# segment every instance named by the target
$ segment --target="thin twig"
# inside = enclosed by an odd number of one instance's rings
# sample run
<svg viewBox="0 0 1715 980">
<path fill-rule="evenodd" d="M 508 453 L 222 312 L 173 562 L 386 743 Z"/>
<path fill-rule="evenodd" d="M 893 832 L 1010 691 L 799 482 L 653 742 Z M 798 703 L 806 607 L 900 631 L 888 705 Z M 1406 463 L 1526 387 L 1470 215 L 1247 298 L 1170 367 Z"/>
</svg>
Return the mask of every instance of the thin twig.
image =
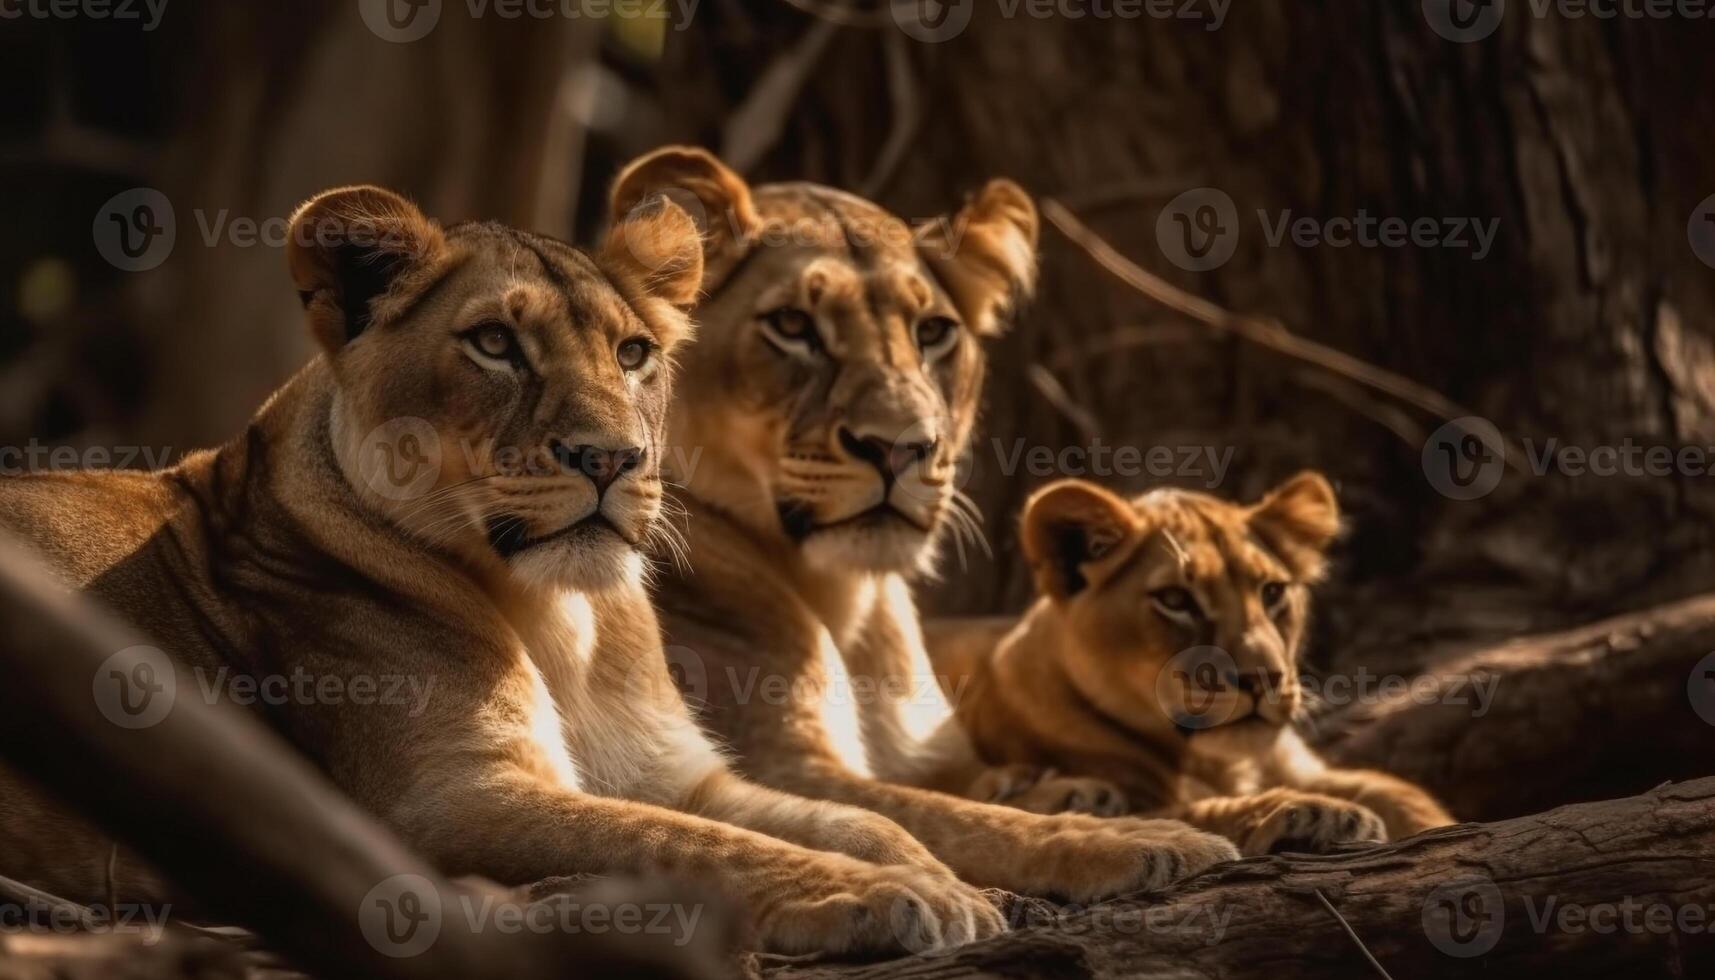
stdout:
<svg viewBox="0 0 1715 980">
<path fill-rule="evenodd" d="M 1378 974 L 1385 980 L 1392 980 L 1391 976 L 1372 954 L 1344 917 L 1335 907 L 1319 888 L 1312 890 L 1327 910 L 1338 920 L 1344 930 Z"/>
<path fill-rule="evenodd" d="M 908 151 L 924 117 L 918 93 L 919 85 L 912 68 L 906 35 L 896 32 L 886 36 L 883 47 L 893 121 L 889 133 L 877 158 L 861 188 L 862 195 L 869 198 L 879 197 Z"/>
<path fill-rule="evenodd" d="M 1027 370 L 1027 377 L 1043 396 L 1081 431 L 1085 438 L 1094 439 L 1100 436 L 1100 424 L 1092 413 L 1078 404 L 1054 375 L 1039 364 L 1031 364 Z"/>
<path fill-rule="evenodd" d="M 1068 209 L 1053 199 L 1042 200 L 1042 213 L 1057 229 L 1105 269 L 1147 297 L 1213 329 L 1231 333 L 1246 340 L 1378 390 L 1445 421 L 1476 414 L 1429 387 L 1338 350 L 1294 334 L 1277 319 L 1236 315 L 1213 303 L 1181 290 L 1138 266 L 1077 219 Z M 1525 455 L 1521 448 L 1503 436 L 1506 465 L 1523 472 Z"/>
<path fill-rule="evenodd" d="M 759 77 L 742 103 L 732 114 L 723 131 L 721 157 L 736 170 L 743 174 L 759 163 L 780 138 L 793 105 L 840 26 L 832 20 L 818 20 L 789 48 L 778 56 Z"/>
</svg>

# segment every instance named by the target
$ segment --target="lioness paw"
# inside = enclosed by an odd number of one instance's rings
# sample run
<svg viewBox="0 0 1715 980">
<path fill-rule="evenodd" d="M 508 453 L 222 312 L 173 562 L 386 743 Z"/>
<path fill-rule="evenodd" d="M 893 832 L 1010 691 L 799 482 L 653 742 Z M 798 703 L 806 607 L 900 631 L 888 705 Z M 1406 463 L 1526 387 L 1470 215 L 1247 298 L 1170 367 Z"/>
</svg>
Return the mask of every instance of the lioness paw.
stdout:
<svg viewBox="0 0 1715 980">
<path fill-rule="evenodd" d="M 1006 932 L 1006 922 L 997 908 L 977 889 L 952 879 L 906 867 L 875 867 L 840 864 L 781 883 L 793 893 L 774 904 L 757 926 L 762 947 L 785 953 L 826 952 L 841 954 L 901 954 L 939 951 Z"/>
<path fill-rule="evenodd" d="M 1381 817 L 1365 806 L 1341 799 L 1311 794 L 1284 794 L 1261 809 L 1254 827 L 1241 839 L 1241 848 L 1247 856 L 1293 851 L 1322 852 L 1337 844 L 1368 841 L 1385 841 L 1388 837 L 1386 827 Z"/>
<path fill-rule="evenodd" d="M 967 794 L 971 799 L 1011 806 L 1037 814 L 1082 813 L 1099 816 L 1115 816 L 1129 811 L 1129 803 L 1124 793 L 1111 783 L 1093 778 L 1061 776 L 1053 769 L 1023 764 L 988 767 L 973 783 Z"/>
<path fill-rule="evenodd" d="M 1142 891 L 1151 891 L 1239 856 L 1232 842 L 1175 820 L 1149 820 L 1129 818 L 1094 819 L 1073 815 L 1053 820 L 1058 825 L 1031 857 L 1053 864 L 1055 880 L 1040 890 L 1081 903 Z"/>
</svg>

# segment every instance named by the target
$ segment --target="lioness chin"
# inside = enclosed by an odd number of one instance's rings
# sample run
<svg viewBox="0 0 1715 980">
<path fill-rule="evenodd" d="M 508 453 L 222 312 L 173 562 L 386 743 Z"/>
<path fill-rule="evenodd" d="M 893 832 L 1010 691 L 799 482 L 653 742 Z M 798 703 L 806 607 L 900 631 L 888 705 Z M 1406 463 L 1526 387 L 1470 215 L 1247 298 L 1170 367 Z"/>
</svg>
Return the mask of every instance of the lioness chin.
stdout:
<svg viewBox="0 0 1715 980">
<path fill-rule="evenodd" d="M 1026 505 L 1020 535 L 1042 596 L 1018 624 L 999 633 L 986 624 L 939 624 L 930 634 L 936 660 L 964 680 L 954 720 L 992 769 L 966 771 L 970 795 L 1033 810 L 1077 809 L 1098 813 L 1136 812 L 1177 818 L 1232 839 L 1246 855 L 1286 849 L 1319 850 L 1338 843 L 1403 837 L 1453 820 L 1425 790 L 1387 773 L 1327 767 L 1290 727 L 1303 702 L 1297 662 L 1309 609 L 1309 587 L 1324 574 L 1326 548 L 1339 528 L 1337 499 L 1323 476 L 1304 472 L 1248 507 L 1190 491 L 1159 490 L 1128 500 L 1083 480 L 1063 480 L 1036 493 Z"/>
<path fill-rule="evenodd" d="M 673 659 L 702 723 L 736 751 L 743 772 L 781 790 L 863 806 L 898 821 L 965 880 L 1012 891 L 1087 900 L 1153 887 L 1236 855 L 1231 843 L 1177 822 L 1035 815 L 957 798 L 942 775 L 977 759 L 956 727 L 928 737 L 949 711 L 929 670 L 908 580 L 932 566 L 940 545 L 976 519 L 958 488 L 955 462 L 970 439 L 983 375 L 983 341 L 997 334 L 1014 296 L 1028 290 L 1035 272 L 1036 211 L 1028 195 L 1007 180 L 991 181 L 958 212 L 913 228 L 871 203 L 824 186 L 798 183 L 751 186 L 710 155 L 694 148 L 665 148 L 631 163 L 616 181 L 610 206 L 617 222 L 657 194 L 681 201 L 704 218 L 706 249 L 699 341 L 686 355 L 671 415 L 672 474 L 686 508 L 689 567 L 666 571 L 658 595 Z"/>
<path fill-rule="evenodd" d="M 636 209 L 593 256 L 554 240 L 489 223 L 439 227 L 399 195 L 359 186 L 316 196 L 292 217 L 287 259 L 322 354 L 267 401 L 238 439 L 161 473 L 95 472 L 43 474 L 0 481 L 0 522 L 35 547 L 69 585 L 105 601 L 170 650 L 178 697 L 225 697 L 238 687 L 311 692 L 268 702 L 269 720 L 347 793 L 450 874 L 476 873 L 510 884 L 577 872 L 664 874 L 697 880 L 740 899 L 756 946 L 787 952 L 928 949 L 1003 930 L 1000 915 L 896 825 L 865 811 L 795 798 L 739 780 L 690 720 L 664 665 L 657 623 L 640 578 L 661 508 L 660 448 L 673 358 L 692 331 L 686 312 L 702 278 L 699 233 L 683 210 L 661 200 Z M 12 777 L 0 772 L 1 872 L 77 900 L 106 896 L 107 843 Z M 125 858 L 116 889 L 131 900 L 171 894 L 157 875 Z M 421 699 L 322 697 L 404 677 Z"/>
</svg>

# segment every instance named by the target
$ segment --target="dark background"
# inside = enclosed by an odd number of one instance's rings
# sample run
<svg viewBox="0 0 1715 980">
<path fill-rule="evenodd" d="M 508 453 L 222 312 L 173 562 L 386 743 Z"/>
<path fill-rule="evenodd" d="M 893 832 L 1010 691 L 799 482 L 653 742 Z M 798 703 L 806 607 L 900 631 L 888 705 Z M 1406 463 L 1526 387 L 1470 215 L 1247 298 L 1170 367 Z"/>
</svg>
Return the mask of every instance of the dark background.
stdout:
<svg viewBox="0 0 1715 980">
<path fill-rule="evenodd" d="M 1515 0 L 1492 34 L 1466 44 L 1440 35 L 1419 0 L 1235 0 L 1217 31 L 1208 18 L 1015 16 L 984 0 L 958 36 L 926 44 L 877 4 L 814 0 L 700 0 L 688 22 L 670 1 L 666 17 L 473 17 L 465 0 L 444 0 L 436 27 L 418 41 L 394 44 L 366 26 L 359 0 L 169 2 L 157 29 L 118 19 L 0 19 L 0 220 L 0 446 L 139 446 L 178 452 L 232 436 L 261 399 L 312 354 L 279 248 L 206 231 L 235 219 L 277 220 L 320 188 L 365 180 L 405 190 L 443 220 L 490 217 L 587 242 L 615 167 L 664 141 L 718 149 L 753 181 L 808 177 L 862 192 L 910 219 L 941 215 L 989 176 L 1005 175 L 1062 204 L 1132 261 L 1183 290 L 1412 380 L 1495 426 L 1514 451 L 1498 488 L 1470 502 L 1438 493 L 1424 445 L 1450 417 L 1171 312 L 1118 281 L 1051 225 L 1043 227 L 1041 293 L 993 352 L 987 409 L 968 488 L 985 510 L 995 558 L 976 555 L 925 591 L 935 611 L 988 612 L 1020 608 L 1029 592 L 1011 524 L 1024 495 L 1054 474 L 1002 471 L 1014 446 L 1196 447 L 1233 457 L 1217 493 L 1250 497 L 1302 467 L 1321 468 L 1337 480 L 1352 526 L 1321 608 L 1312 666 L 1406 669 L 1470 645 L 1571 624 L 1709 589 L 1712 478 L 1701 472 L 1605 477 L 1533 473 L 1523 445 L 1715 447 L 1715 276 L 1687 233 L 1715 188 L 1715 20 L 1571 16 Z M 1497 220 L 1493 250 L 1478 261 L 1467 248 L 1271 246 L 1254 216 L 1306 216 Z M 1241 231 L 1231 261 L 1203 273 L 1175 267 L 1156 232 L 1165 207 L 1194 188 L 1215 188 L 1235 202 Z M 176 238 L 169 254 L 146 272 L 116 269 L 96 245 L 109 199 L 144 186 L 170 201 Z M 1206 475 L 1141 473 L 1108 481 L 1126 486 L 1206 483 Z"/>
</svg>

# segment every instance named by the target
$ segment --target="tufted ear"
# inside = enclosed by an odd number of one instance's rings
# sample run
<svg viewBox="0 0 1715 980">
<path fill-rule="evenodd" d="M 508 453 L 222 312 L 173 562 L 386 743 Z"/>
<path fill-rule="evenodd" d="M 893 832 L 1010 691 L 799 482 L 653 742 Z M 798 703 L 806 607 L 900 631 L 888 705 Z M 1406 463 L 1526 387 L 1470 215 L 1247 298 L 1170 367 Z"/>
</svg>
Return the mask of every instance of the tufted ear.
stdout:
<svg viewBox="0 0 1715 980">
<path fill-rule="evenodd" d="M 629 285 L 628 293 L 664 302 L 675 309 L 678 315 L 653 318 L 659 325 L 676 324 L 662 340 L 669 348 L 689 335 L 689 322 L 683 314 L 694 305 L 700 293 L 704 264 L 702 238 L 691 216 L 666 197 L 657 195 L 646 199 L 627 211 L 610 229 L 596 260 L 610 276 Z"/>
<path fill-rule="evenodd" d="M 918 228 L 918 252 L 934 271 L 975 332 L 990 337 L 1001 332 L 1004 318 L 1018 300 L 1028 297 L 1034 286 L 1037 268 L 1038 214 L 1032 199 L 1020 186 L 1006 179 L 991 180 L 957 214 L 932 221 Z"/>
<path fill-rule="evenodd" d="M 747 248 L 749 239 L 762 225 L 746 182 L 705 149 L 687 146 L 667 146 L 643 155 L 624 167 L 614 182 L 609 205 L 609 224 L 619 225 L 631 211 L 655 197 L 665 197 L 686 211 L 703 235 L 704 256 L 703 271 L 710 283 L 721 280 Z"/>
<path fill-rule="evenodd" d="M 1249 520 L 1252 529 L 1302 580 L 1313 581 L 1323 574 L 1326 564 L 1325 551 L 1339 533 L 1340 525 L 1338 502 L 1333 489 L 1325 477 L 1315 471 L 1305 471 L 1294 476 L 1269 493 L 1251 509 Z"/>
<path fill-rule="evenodd" d="M 1022 520 L 1022 545 L 1040 591 L 1056 601 L 1069 599 L 1109 572 L 1124 555 L 1124 546 L 1138 532 L 1141 523 L 1131 505 L 1118 495 L 1087 481 L 1073 479 L 1056 482 L 1034 494 L 1026 504 Z"/>
<path fill-rule="evenodd" d="M 375 186 L 355 186 L 324 191 L 300 206 L 291 218 L 286 247 L 289 269 L 305 306 L 311 330 L 326 351 L 333 353 L 394 311 L 388 297 L 409 293 L 411 283 L 429 280 L 434 261 L 446 253 L 446 244 L 441 228 L 402 196 Z"/>
</svg>

